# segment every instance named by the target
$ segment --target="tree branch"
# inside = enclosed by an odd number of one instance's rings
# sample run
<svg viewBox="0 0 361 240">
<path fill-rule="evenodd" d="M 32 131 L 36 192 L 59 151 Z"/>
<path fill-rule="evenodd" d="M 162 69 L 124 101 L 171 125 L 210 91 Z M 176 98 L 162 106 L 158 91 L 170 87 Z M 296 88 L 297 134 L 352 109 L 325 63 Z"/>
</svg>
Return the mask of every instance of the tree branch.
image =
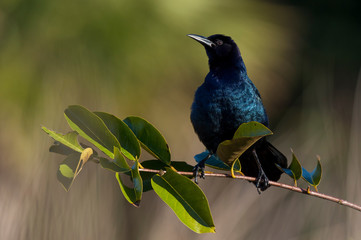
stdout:
<svg viewBox="0 0 361 240">
<path fill-rule="evenodd" d="M 269 181 L 269 184 L 273 186 L 285 189 L 304 194 L 322 199 L 337 203 L 344 206 L 354 209 L 361 212 L 361 206 L 349 202 L 345 200 L 324 194 L 313 191 L 312 192 L 309 188 L 305 189 L 285 184 L 272 181 Z M 211 177 L 232 178 L 234 178 L 229 174 L 221 173 L 205 172 L 204 176 Z M 257 181 L 255 177 L 251 177 L 245 176 L 235 175 L 235 178 L 249 181 L 253 182 Z M 160 173 L 162 171 L 158 170 L 148 169 L 144 168 L 140 168 L 139 171 L 146 172 Z M 186 176 L 193 176 L 193 172 L 187 172 L 177 171 L 177 173 Z"/>
</svg>

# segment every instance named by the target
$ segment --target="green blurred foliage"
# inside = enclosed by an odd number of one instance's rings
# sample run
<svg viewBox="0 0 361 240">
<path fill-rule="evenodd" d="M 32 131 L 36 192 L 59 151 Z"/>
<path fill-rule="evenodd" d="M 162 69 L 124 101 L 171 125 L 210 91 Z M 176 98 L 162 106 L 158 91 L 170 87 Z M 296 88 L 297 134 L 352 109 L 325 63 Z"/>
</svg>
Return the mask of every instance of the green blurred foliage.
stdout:
<svg viewBox="0 0 361 240">
<path fill-rule="evenodd" d="M 208 179 L 199 183 L 209 200 L 217 230 L 215 235 L 198 236 L 182 226 L 172 212 L 152 194 L 144 194 L 143 198 L 148 198 L 140 211 L 129 206 L 121 196 L 113 175 L 90 163 L 69 193 L 65 193 L 54 176 L 61 158 L 47 152 L 50 140 L 38 127 L 44 125 L 63 132 L 68 132 L 62 112 L 68 105 L 80 104 L 93 111 L 111 112 L 121 119 L 129 115 L 141 116 L 153 123 L 166 137 L 175 159 L 194 164 L 193 155 L 205 150 L 193 132 L 189 119 L 190 106 L 195 89 L 199 86 L 208 70 L 204 50 L 185 36 L 190 33 L 205 35 L 220 33 L 231 35 L 239 45 L 250 76 L 260 91 L 271 120 L 271 129 L 275 134 L 271 141 L 287 154 L 291 146 L 307 170 L 314 167 L 314 155 L 318 154 L 322 157 L 323 179 L 318 191 L 332 194 L 356 202 L 361 203 L 360 151 L 361 93 L 359 77 L 361 58 L 360 1 L 237 1 L 233 0 L 219 1 L 168 1 L 164 0 L 152 1 L 82 1 L 2 0 L 0 4 L 0 194 L 0 239 L 111 239 L 123 237 L 127 239 L 163 239 L 171 234 L 175 239 L 355 239 L 360 235 L 360 216 L 336 205 L 272 188 L 259 196 L 253 186 L 244 182 Z"/>
</svg>

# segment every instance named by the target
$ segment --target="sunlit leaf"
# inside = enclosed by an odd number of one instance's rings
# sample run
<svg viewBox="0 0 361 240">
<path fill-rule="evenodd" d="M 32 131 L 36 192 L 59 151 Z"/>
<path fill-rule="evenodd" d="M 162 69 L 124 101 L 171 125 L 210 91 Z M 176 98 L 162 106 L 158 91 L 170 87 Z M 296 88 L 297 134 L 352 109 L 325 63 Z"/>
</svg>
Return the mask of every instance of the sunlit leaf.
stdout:
<svg viewBox="0 0 361 240">
<path fill-rule="evenodd" d="M 59 142 L 64 145 L 75 151 L 80 152 L 84 151 L 83 150 L 83 149 L 80 145 L 77 138 L 78 137 L 78 133 L 74 131 L 68 133 L 64 135 L 48 129 L 46 127 L 42 127 L 43 130 L 51 137 L 56 141 Z M 60 147 L 54 147 L 53 146 L 53 151 L 57 151 L 58 149 L 60 153 Z M 49 149 L 50 151 L 52 150 L 50 149 Z"/>
<path fill-rule="evenodd" d="M 67 178 L 72 179 L 74 177 L 74 173 L 73 169 L 68 166 L 70 165 L 64 164 L 60 164 L 59 166 L 59 170 L 61 174 L 62 175 Z"/>
<path fill-rule="evenodd" d="M 243 154 L 247 149 L 264 136 L 271 135 L 272 133 L 267 127 L 260 123 L 252 121 L 254 122 L 250 122 L 241 124 L 235 133 L 232 140 L 226 140 L 219 144 L 217 151 L 217 156 L 224 162 L 228 165 L 231 166 L 233 162 Z"/>
<path fill-rule="evenodd" d="M 97 116 L 101 118 L 107 127 L 117 139 L 119 142 L 121 146 L 121 151 L 128 159 L 133 160 L 138 159 L 140 155 L 140 145 L 136 137 L 131 129 L 121 120 L 113 115 L 107 113 L 101 112 L 94 112 Z"/>
<path fill-rule="evenodd" d="M 171 158 L 170 153 L 169 147 L 164 138 L 158 130 L 152 125 L 147 121 L 139 117 L 132 116 L 127 118 L 123 120 L 126 123 L 136 136 L 144 149 L 156 158 L 168 165 L 170 165 Z"/>
<path fill-rule="evenodd" d="M 192 230 L 199 233 L 215 232 L 214 224 L 206 197 L 200 188 L 191 180 L 177 173 L 169 168 L 166 168 L 166 173 L 161 176 L 157 174 L 152 177 L 152 187 L 157 194 L 174 212 L 183 223 Z"/>
<path fill-rule="evenodd" d="M 139 207 L 139 202 L 137 202 L 134 189 L 135 188 L 131 188 L 125 185 L 122 180 L 120 176 L 120 173 L 117 172 L 116 174 L 116 178 L 119 184 L 121 190 L 123 194 L 127 201 L 133 205 L 133 206 L 138 207 Z"/>
<path fill-rule="evenodd" d="M 292 161 L 289 167 L 288 167 L 293 173 L 295 181 L 296 180 L 300 179 L 302 175 L 302 168 L 300 163 L 294 153 L 292 151 Z"/>
<path fill-rule="evenodd" d="M 308 172 L 305 168 L 302 167 L 302 175 L 303 179 L 304 179 L 311 185 L 315 187 L 316 191 L 318 191 L 317 187 L 319 184 L 321 180 L 322 174 L 322 169 L 319 156 L 318 158 L 317 156 L 317 165 L 315 168 L 312 172 Z"/>
<path fill-rule="evenodd" d="M 251 121 L 251 122 L 241 124 L 236 131 L 233 137 L 233 139 L 245 137 L 261 137 L 274 134 L 272 132 L 272 131 L 262 124 L 258 122 L 255 121 Z"/>
<path fill-rule="evenodd" d="M 292 161 L 288 168 L 283 168 L 279 166 L 278 167 L 289 176 L 294 180 L 294 185 L 297 186 L 297 180 L 299 180 L 301 178 L 302 174 L 302 167 L 300 163 L 295 155 L 292 150 Z"/>
<path fill-rule="evenodd" d="M 113 148 L 116 147 L 121 148 L 119 142 L 115 137 L 109 130 L 101 119 L 96 115 L 85 108 L 81 106 L 76 105 L 72 105 L 67 108 L 64 113 L 70 127 L 75 131 L 81 136 L 93 144 L 111 158 L 114 159 Z"/>
<path fill-rule="evenodd" d="M 231 174 L 234 179 L 235 175 L 234 172 L 237 172 L 241 174 L 241 175 L 245 175 L 241 172 L 241 164 L 239 160 L 240 159 L 235 159 L 237 160 L 233 161 L 231 168 Z"/>
<path fill-rule="evenodd" d="M 133 184 L 133 188 L 126 186 L 123 182 L 120 176 L 120 173 L 116 172 L 116 177 L 117 179 L 122 192 L 127 201 L 136 207 L 139 207 L 140 201 L 142 196 L 143 188 L 143 184 L 142 179 L 139 172 L 139 164 L 137 160 L 136 161 L 134 165 L 131 169 L 131 177 Z"/>
</svg>

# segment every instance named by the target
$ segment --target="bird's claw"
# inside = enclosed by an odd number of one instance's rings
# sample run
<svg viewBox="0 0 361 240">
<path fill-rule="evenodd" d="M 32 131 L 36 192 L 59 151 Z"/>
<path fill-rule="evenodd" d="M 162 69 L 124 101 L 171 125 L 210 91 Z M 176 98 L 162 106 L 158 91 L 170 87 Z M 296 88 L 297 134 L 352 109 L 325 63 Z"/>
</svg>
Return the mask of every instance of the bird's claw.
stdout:
<svg viewBox="0 0 361 240">
<path fill-rule="evenodd" d="M 205 163 L 211 156 L 210 152 L 207 156 L 196 164 L 193 169 L 193 175 L 195 178 L 194 182 L 197 184 L 198 184 L 198 175 L 201 178 L 205 179 L 205 175 L 204 171 L 205 167 Z M 199 169 L 200 171 L 200 176 L 199 173 Z"/>
<path fill-rule="evenodd" d="M 264 191 L 270 186 L 269 184 L 269 180 L 265 173 L 264 172 L 262 168 L 259 170 L 259 174 L 257 178 L 256 179 L 256 183 L 255 183 L 257 190 L 260 195 L 261 192 L 259 191 Z"/>
<path fill-rule="evenodd" d="M 198 184 L 198 175 L 201 178 L 205 179 L 204 168 L 205 170 L 205 163 L 201 161 L 202 162 L 200 162 L 196 165 L 194 166 L 193 171 L 193 175 L 195 179 L 194 180 L 195 183 Z M 200 175 L 199 173 L 200 170 Z"/>
</svg>

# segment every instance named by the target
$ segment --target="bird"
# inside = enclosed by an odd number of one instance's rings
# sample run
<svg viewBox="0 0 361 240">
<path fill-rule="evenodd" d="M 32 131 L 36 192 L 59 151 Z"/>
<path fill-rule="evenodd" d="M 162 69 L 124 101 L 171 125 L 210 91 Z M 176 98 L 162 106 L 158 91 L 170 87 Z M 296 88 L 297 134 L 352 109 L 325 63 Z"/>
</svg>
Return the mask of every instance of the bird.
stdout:
<svg viewBox="0 0 361 240">
<path fill-rule="evenodd" d="M 221 34 L 217 34 L 206 37 L 194 34 L 186 35 L 203 45 L 208 56 L 209 72 L 206 76 L 202 85 L 196 90 L 191 108 L 191 113 L 190 117 L 195 132 L 208 151 L 208 156 L 199 162 L 194 168 L 195 180 L 197 184 L 197 177 L 200 169 L 202 178 L 204 178 L 205 161 L 212 155 L 217 156 L 217 147 L 222 141 L 231 139 L 239 126 L 243 123 L 254 121 L 258 122 L 268 127 L 269 123 L 268 117 L 263 104 L 260 93 L 248 76 L 245 64 L 241 56 L 240 50 L 237 45 L 231 37 Z M 283 168 L 287 168 L 287 158 L 268 141 L 264 136 L 243 153 L 239 158 L 243 173 L 247 176 L 256 177 L 255 184 L 258 192 L 266 190 L 269 186 L 269 180 L 274 181 L 279 181 L 282 172 L 276 164 Z"/>
</svg>

